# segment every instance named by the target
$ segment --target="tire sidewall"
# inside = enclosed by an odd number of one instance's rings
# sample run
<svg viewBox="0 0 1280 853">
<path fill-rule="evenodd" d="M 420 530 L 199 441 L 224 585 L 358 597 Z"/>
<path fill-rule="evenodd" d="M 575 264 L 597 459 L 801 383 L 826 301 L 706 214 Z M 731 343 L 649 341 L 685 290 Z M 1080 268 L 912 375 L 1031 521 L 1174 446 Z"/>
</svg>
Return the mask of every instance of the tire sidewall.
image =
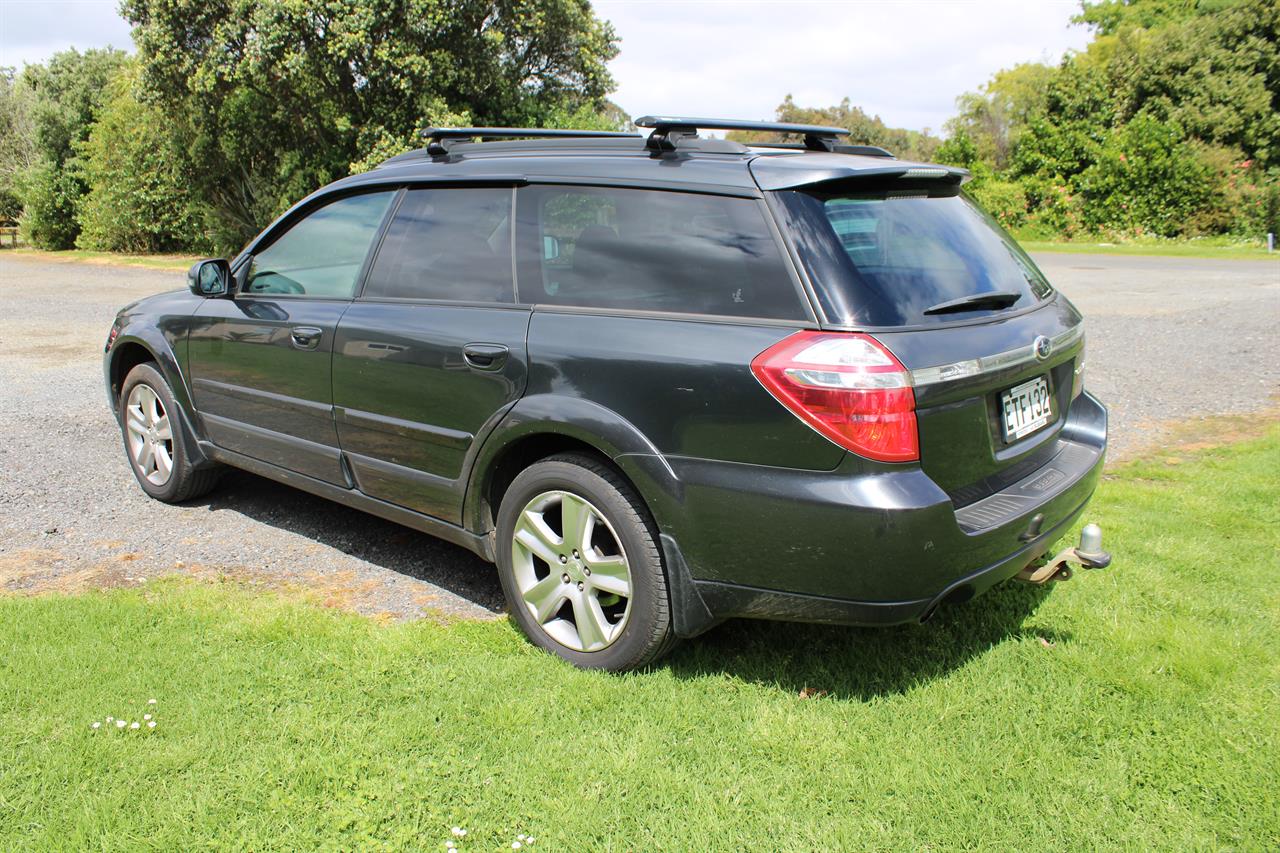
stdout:
<svg viewBox="0 0 1280 853">
<path fill-rule="evenodd" d="M 590 470 L 570 462 L 553 460 L 538 463 L 518 475 L 504 495 L 497 521 L 497 559 L 498 573 L 512 616 L 530 641 L 580 667 L 614 670 L 628 669 L 637 661 L 647 659 L 657 620 L 665 618 L 666 608 L 659 606 L 659 596 L 666 596 L 660 559 L 652 559 L 657 552 L 656 537 L 643 518 L 636 524 L 633 507 L 612 483 Z M 525 607 L 515 581 L 513 567 L 513 534 L 519 515 L 530 500 L 541 493 L 554 490 L 570 492 L 584 498 L 604 514 L 624 549 L 630 570 L 633 594 L 627 624 L 620 638 L 604 649 L 593 652 L 580 652 L 562 645 L 545 632 Z"/>
<path fill-rule="evenodd" d="M 145 363 L 132 368 L 122 386 L 116 413 L 129 466 L 141 488 L 151 497 L 164 501 L 171 500 L 177 494 L 187 470 L 187 458 L 180 418 L 179 409 L 168 384 L 160 373 L 152 364 Z M 169 478 L 163 486 L 154 485 L 142 474 L 129 449 L 126 408 L 130 393 L 140 384 L 145 384 L 157 394 L 170 421 L 172 440 L 172 470 Z"/>
</svg>

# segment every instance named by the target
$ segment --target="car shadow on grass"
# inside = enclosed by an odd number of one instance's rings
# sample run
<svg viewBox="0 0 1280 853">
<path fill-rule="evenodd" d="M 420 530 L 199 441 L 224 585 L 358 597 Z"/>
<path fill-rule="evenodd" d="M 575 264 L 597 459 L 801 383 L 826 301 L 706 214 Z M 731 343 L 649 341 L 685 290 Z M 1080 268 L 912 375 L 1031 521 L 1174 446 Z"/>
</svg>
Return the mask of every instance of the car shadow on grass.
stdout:
<svg viewBox="0 0 1280 853">
<path fill-rule="evenodd" d="M 794 693 L 860 700 L 895 694 L 944 675 L 1002 642 L 1034 635 L 1046 642 L 1068 642 L 1071 637 L 1037 628 L 1033 633 L 1022 626 L 1051 590 L 1008 582 L 969 602 L 940 609 L 930 622 L 879 629 L 735 619 L 679 646 L 670 656 L 654 666 L 688 679 L 724 675 Z M 431 584 L 495 615 L 505 610 L 503 596 L 494 567 L 459 546 L 246 472 L 229 470 L 211 494 L 190 504 L 216 513 L 230 511 L 334 549 L 376 567 Z M 391 599 L 397 594 L 389 589 L 383 592 Z"/>
<path fill-rule="evenodd" d="M 406 527 L 244 471 L 230 470 L 220 479 L 217 487 L 206 497 L 190 502 L 190 506 L 207 508 L 210 512 L 235 512 L 253 520 L 301 536 L 379 568 L 431 584 L 495 615 L 505 607 L 495 567 L 463 548 Z M 396 593 L 386 589 L 388 610 L 395 611 L 393 599 Z M 459 609 L 443 601 L 438 609 L 449 612 Z"/>
<path fill-rule="evenodd" d="M 1010 581 L 965 604 L 943 607 L 928 623 L 872 628 L 734 620 L 682 645 L 661 665 L 678 677 L 694 679 L 721 674 L 805 696 L 825 695 L 841 699 L 862 700 L 898 694 L 954 671 L 975 657 L 1004 642 L 1033 637 L 1043 644 L 1069 642 L 1069 633 L 1024 628 L 1024 624 L 1051 592 L 1051 586 L 1036 587 Z"/>
</svg>

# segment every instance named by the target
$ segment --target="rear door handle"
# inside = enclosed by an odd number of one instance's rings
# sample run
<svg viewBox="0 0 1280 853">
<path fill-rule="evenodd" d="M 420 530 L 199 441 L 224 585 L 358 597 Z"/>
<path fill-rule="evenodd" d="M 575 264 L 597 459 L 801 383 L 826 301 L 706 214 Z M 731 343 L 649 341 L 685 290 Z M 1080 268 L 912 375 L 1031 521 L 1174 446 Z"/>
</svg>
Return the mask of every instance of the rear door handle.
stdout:
<svg viewBox="0 0 1280 853">
<path fill-rule="evenodd" d="M 464 359 L 469 366 L 477 370 L 490 371 L 497 371 L 504 365 L 509 353 L 508 347 L 499 344 L 481 343 L 468 343 L 463 348 Z"/>
<path fill-rule="evenodd" d="M 291 331 L 291 341 L 296 348 L 310 350 L 316 348 L 320 342 L 323 332 L 319 327 L 294 327 Z"/>
</svg>

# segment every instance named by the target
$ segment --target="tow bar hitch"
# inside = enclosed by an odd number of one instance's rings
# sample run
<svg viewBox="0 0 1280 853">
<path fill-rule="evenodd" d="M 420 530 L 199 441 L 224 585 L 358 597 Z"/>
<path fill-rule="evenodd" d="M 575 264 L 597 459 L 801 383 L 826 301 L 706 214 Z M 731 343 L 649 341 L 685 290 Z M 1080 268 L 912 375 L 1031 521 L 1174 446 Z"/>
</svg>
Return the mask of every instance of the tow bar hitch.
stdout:
<svg viewBox="0 0 1280 853">
<path fill-rule="evenodd" d="M 1110 565 L 1112 556 L 1101 548 L 1102 530 L 1097 524 L 1089 523 L 1082 529 L 1078 546 L 1065 548 L 1051 559 L 1039 558 L 1033 561 L 1014 577 L 1019 580 L 1038 585 L 1071 579 L 1073 575 L 1072 563 L 1086 569 L 1103 569 Z"/>
</svg>

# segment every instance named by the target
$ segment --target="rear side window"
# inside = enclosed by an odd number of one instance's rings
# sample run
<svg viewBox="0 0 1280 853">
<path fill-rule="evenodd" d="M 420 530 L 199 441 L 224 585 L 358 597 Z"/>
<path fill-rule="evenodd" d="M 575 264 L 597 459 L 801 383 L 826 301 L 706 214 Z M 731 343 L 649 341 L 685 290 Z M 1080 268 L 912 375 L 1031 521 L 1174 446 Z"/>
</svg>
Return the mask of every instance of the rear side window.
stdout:
<svg viewBox="0 0 1280 853">
<path fill-rule="evenodd" d="M 387 229 L 364 290 L 364 296 L 483 302 L 514 302 L 511 255 L 511 219 L 512 189 L 506 188 L 409 189 Z"/>
<path fill-rule="evenodd" d="M 1031 260 L 993 220 L 952 187 L 909 191 L 899 188 L 857 192 L 786 191 L 778 193 L 786 213 L 787 226 L 810 273 L 824 311 L 830 321 L 852 325 L 893 326 L 946 322 L 1027 307 L 1052 294 L 1050 286 Z M 1007 292 L 1017 300 L 995 309 L 988 305 L 958 312 L 925 313 L 949 301 L 991 292 Z"/>
<path fill-rule="evenodd" d="M 801 320 L 805 315 L 794 285 L 758 203 L 749 199 L 636 189 L 535 186 L 521 189 L 518 205 L 519 276 L 521 301 L 528 303 Z"/>
<path fill-rule="evenodd" d="M 271 242 L 266 248 L 258 250 L 253 256 L 244 290 L 250 294 L 276 294 L 350 299 L 372 242 L 396 191 L 385 191 L 341 198 L 312 211 Z"/>
</svg>

